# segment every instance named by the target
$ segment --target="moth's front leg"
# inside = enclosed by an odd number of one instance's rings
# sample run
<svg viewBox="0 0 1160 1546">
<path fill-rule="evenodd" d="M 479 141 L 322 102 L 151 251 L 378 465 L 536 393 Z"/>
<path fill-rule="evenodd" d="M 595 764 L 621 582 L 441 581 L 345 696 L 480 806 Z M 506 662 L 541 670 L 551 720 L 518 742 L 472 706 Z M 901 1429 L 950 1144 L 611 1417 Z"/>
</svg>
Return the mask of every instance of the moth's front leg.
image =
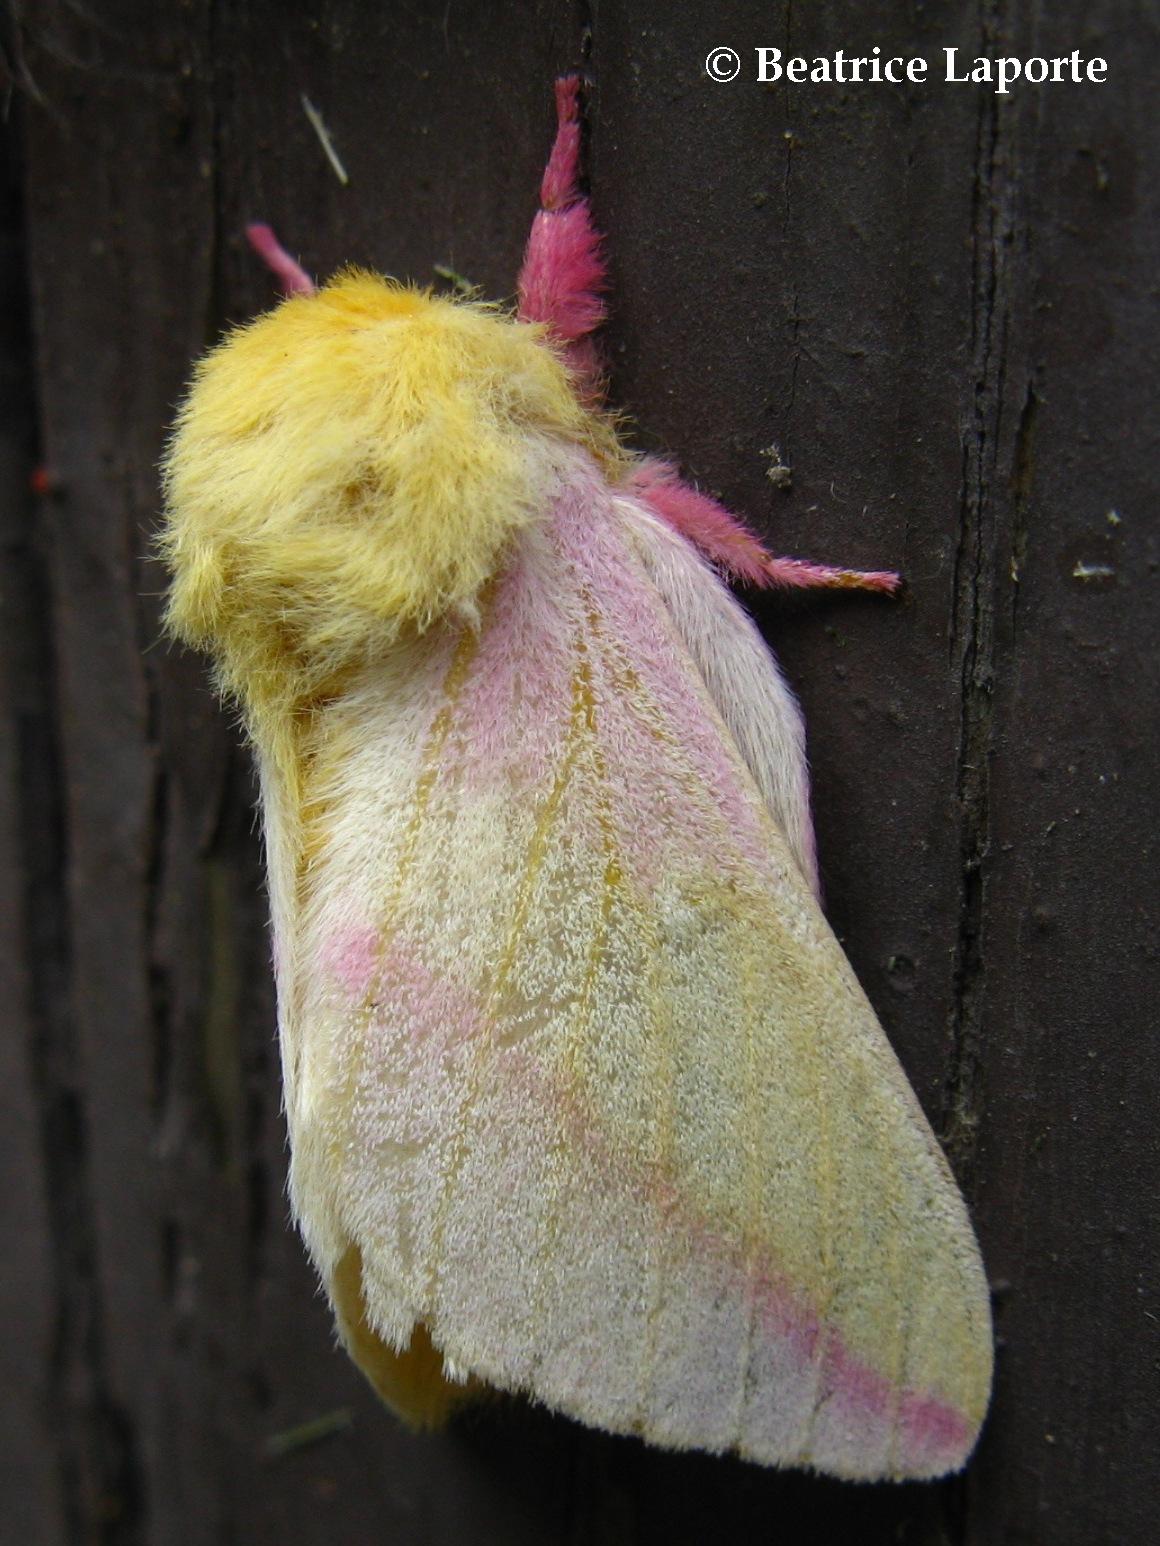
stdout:
<svg viewBox="0 0 1160 1546">
<path fill-rule="evenodd" d="M 893 595 L 902 585 L 901 576 L 892 571 L 864 571 L 816 564 L 808 561 L 771 555 L 745 524 L 714 499 L 682 480 L 672 464 L 649 457 L 635 465 L 626 482 L 627 490 L 642 500 L 648 507 L 738 581 L 760 587 L 858 589 Z"/>
</svg>

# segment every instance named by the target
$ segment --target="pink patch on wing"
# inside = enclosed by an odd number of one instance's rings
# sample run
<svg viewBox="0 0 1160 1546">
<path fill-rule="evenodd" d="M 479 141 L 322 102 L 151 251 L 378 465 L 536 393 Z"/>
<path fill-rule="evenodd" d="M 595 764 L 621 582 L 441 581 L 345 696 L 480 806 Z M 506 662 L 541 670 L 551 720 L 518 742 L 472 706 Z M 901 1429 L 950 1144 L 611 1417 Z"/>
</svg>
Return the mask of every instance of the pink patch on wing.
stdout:
<svg viewBox="0 0 1160 1546">
<path fill-rule="evenodd" d="M 973 1433 L 972 1427 L 957 1409 L 931 1395 L 918 1392 L 905 1392 L 899 1405 L 899 1418 L 905 1447 L 904 1455 L 919 1466 L 945 1466 L 949 1468 L 961 1463 L 968 1452 Z"/>
<path fill-rule="evenodd" d="M 854 1358 L 848 1351 L 839 1335 L 831 1330 L 827 1337 L 824 1358 L 825 1381 L 849 1411 L 862 1416 L 881 1417 L 890 1415 L 895 1389 L 893 1383 L 884 1375 Z"/>
<path fill-rule="evenodd" d="M 784 1353 L 788 1351 L 798 1377 L 816 1368 L 820 1397 L 842 1426 L 851 1425 L 863 1436 L 866 1448 L 884 1447 L 891 1428 L 897 1425 L 900 1444 L 899 1463 L 918 1472 L 956 1468 L 967 1455 L 974 1429 L 953 1405 L 928 1392 L 899 1389 L 886 1375 L 852 1353 L 835 1326 L 821 1321 L 815 1309 L 785 1275 L 776 1273 L 768 1262 L 747 1269 L 738 1254 L 668 1182 L 656 1187 L 663 1217 L 693 1250 L 727 1266 L 734 1292 L 752 1302 L 756 1323 L 766 1338 L 766 1357 L 774 1369 L 784 1367 Z"/>
<path fill-rule="evenodd" d="M 339 984 L 348 999 L 355 1002 L 362 1001 L 370 987 L 379 964 L 381 936 L 372 925 L 354 925 L 340 928 L 328 936 L 322 946 L 321 958 L 324 971 Z"/>
<path fill-rule="evenodd" d="M 669 1179 L 651 1170 L 630 1179 L 609 1147 L 606 1134 L 583 1111 L 581 1103 L 546 1073 L 540 1072 L 539 1099 L 552 1102 L 561 1113 L 568 1137 L 585 1153 L 593 1183 L 615 1189 L 629 1186 L 654 1200 L 667 1233 L 679 1238 L 682 1248 L 725 1268 L 728 1290 L 752 1305 L 759 1336 L 757 1344 L 775 1379 L 779 1368 L 798 1380 L 816 1370 L 821 1400 L 843 1427 L 853 1427 L 860 1436 L 859 1448 L 886 1450 L 891 1430 L 897 1426 L 899 1464 L 920 1473 L 956 1469 L 968 1455 L 975 1428 L 956 1407 L 928 1391 L 900 1389 L 884 1374 L 851 1352 L 836 1326 L 822 1321 L 813 1305 L 784 1273 L 778 1273 L 770 1262 L 745 1263 L 738 1244 L 724 1240 L 715 1222 L 702 1213 Z"/>
<path fill-rule="evenodd" d="M 469 788 L 484 788 L 499 782 L 538 785 L 547 778 L 570 716 L 572 689 L 572 661 L 567 617 L 562 614 L 558 577 L 544 571 L 551 558 L 527 541 L 501 579 L 462 698 L 459 717 L 465 737 L 465 774 Z"/>
<path fill-rule="evenodd" d="M 760 798 L 660 597 L 610 505 L 610 493 L 588 458 L 577 457 L 553 506 L 547 530 L 525 534 L 500 578 L 456 712 L 453 768 L 468 792 L 546 793 L 564 767 L 570 732 L 575 728 L 578 684 L 585 682 L 591 694 L 591 726 L 596 734 L 569 777 L 598 777 L 608 797 L 604 816 L 615 827 L 617 843 L 632 860 L 632 881 L 647 890 L 699 849 L 735 855 L 748 870 L 772 875 L 777 869 Z M 575 817 L 560 811 L 561 832 Z M 583 841 L 586 835 L 577 829 L 568 840 Z M 706 572 L 705 584 L 722 583 Z M 625 690 L 631 676 L 638 690 Z"/>
<path fill-rule="evenodd" d="M 930 1393 L 900 1390 L 888 1377 L 851 1353 L 836 1327 L 822 1323 L 814 1309 L 786 1276 L 775 1273 L 767 1262 L 748 1267 L 739 1260 L 736 1247 L 722 1239 L 718 1230 L 686 1200 L 671 1182 L 658 1178 L 646 1188 L 656 1201 L 661 1214 L 697 1254 L 728 1265 L 733 1291 L 751 1301 L 757 1322 L 770 1342 L 768 1355 L 772 1363 L 780 1366 L 782 1349 L 787 1350 L 799 1374 L 818 1366 L 821 1394 L 836 1406 L 838 1416 L 852 1421 L 860 1430 L 882 1429 L 898 1423 L 902 1449 L 899 1460 L 919 1470 L 955 1467 L 968 1451 L 973 1428 L 956 1408 Z M 605 1150 L 605 1165 L 611 1170 L 611 1158 Z"/>
<path fill-rule="evenodd" d="M 417 949 L 403 937 L 393 939 L 385 952 L 379 970 L 381 996 L 410 1051 L 421 1060 L 437 1059 L 448 1051 L 458 1047 L 479 1031 L 482 1021 L 475 995 L 434 971 L 421 962 Z"/>
</svg>

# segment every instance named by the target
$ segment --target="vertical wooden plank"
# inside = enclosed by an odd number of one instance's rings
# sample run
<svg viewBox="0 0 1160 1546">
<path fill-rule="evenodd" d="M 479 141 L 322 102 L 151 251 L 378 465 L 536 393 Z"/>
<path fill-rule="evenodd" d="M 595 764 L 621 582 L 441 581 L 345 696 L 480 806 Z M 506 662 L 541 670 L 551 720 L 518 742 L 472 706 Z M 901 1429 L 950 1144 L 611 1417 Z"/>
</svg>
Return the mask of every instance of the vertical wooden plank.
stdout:
<svg viewBox="0 0 1160 1546">
<path fill-rule="evenodd" d="M 0 1239 L 5 1242 L 5 1267 L 0 1276 L 0 1497 L 4 1498 L 5 1531 L 29 1546 L 54 1546 L 67 1538 L 62 1482 L 66 1459 L 58 1431 L 59 1393 L 56 1375 L 63 1329 L 52 1213 L 60 1220 L 61 1171 L 51 1150 L 62 1139 L 42 1025 L 54 1010 L 52 951 L 56 929 L 51 897 L 56 867 L 57 814 L 52 807 L 53 758 L 45 693 L 51 674 L 41 610 L 43 557 L 35 542 L 33 475 L 36 453 L 31 342 L 28 332 L 23 210 L 16 139 L 8 138 L 0 163 L 0 288 L 11 301 L 0 323 L 0 710 L 0 1003 L 3 1007 L 0 1064 Z"/>
<path fill-rule="evenodd" d="M 1091 1543 L 1139 1540 L 1154 1534 L 1160 1469 L 1154 1432 L 1160 1385 L 1158 1145 L 1154 1117 L 1160 1095 L 1155 824 L 1158 715 L 1156 470 L 1160 433 L 1155 254 L 1160 237 L 1160 197 L 1150 173 L 1160 148 L 1151 92 L 1160 70 L 1160 26 L 1152 9 L 1067 5 L 1039 14 L 997 7 L 994 16 L 1001 53 L 1049 55 L 1076 47 L 1110 58 L 1108 87 L 1024 93 L 994 113 L 986 188 L 991 204 L 996 398 L 982 494 L 992 513 L 980 533 L 975 722 L 989 743 L 978 943 L 975 958 L 979 1209 L 999 1293 L 1000 1374 L 991 1433 L 969 1484 L 970 1541 Z"/>
<path fill-rule="evenodd" d="M 196 1428 L 175 1418 L 168 1400 L 175 1372 L 169 1325 L 173 1286 L 167 1254 L 166 1125 L 171 1119 L 164 982 L 155 967 L 156 885 L 164 839 L 165 799 L 147 652 L 156 642 L 156 605 L 145 601 L 142 559 L 156 496 L 154 470 L 165 418 L 181 379 L 183 351 L 175 346 L 175 299 L 191 276 L 197 225 L 210 226 L 210 181 L 204 170 L 206 109 L 193 90 L 190 56 L 204 27 L 204 6 L 145 20 L 140 6 L 105 6 L 99 24 L 79 12 L 45 13 L 29 41 L 28 61 L 43 101 L 29 104 L 27 192 L 43 453 L 57 491 L 43 506 L 49 561 L 57 725 L 63 783 L 66 1008 L 57 1055 L 68 1055 L 76 1111 L 69 1228 L 79 1239 L 69 1259 L 66 1291 L 85 1318 L 69 1337 L 70 1443 L 77 1456 L 67 1502 L 75 1539 L 117 1541 L 176 1539 L 170 1508 L 183 1495 L 176 1479 Z M 216 1485 L 206 1449 L 196 1444 L 206 1511 L 212 1516 Z M 193 1512 L 181 1539 L 209 1539 Z"/>
</svg>

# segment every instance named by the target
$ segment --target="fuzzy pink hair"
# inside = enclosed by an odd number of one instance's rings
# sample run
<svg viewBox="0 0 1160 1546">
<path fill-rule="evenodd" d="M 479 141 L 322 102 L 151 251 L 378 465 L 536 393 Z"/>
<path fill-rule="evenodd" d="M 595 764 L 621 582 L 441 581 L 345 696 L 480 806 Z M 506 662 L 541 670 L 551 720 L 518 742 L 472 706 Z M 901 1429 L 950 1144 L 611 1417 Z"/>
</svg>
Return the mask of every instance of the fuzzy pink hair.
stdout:
<svg viewBox="0 0 1160 1546">
<path fill-rule="evenodd" d="M 541 185 L 541 208 L 533 221 L 518 282 L 519 319 L 545 324 L 559 344 L 585 395 L 598 396 L 601 370 L 598 352 L 590 336 L 605 318 L 605 308 L 600 294 L 608 285 L 600 235 L 594 226 L 588 199 L 579 192 L 578 182 L 581 134 L 579 108 L 580 78 L 572 75 L 556 81 L 557 134 Z"/>
<path fill-rule="evenodd" d="M 683 481 L 672 464 L 648 457 L 633 467 L 625 487 L 675 530 L 692 542 L 713 562 L 741 582 L 759 587 L 864 589 L 893 594 L 901 583 L 898 574 L 884 571 L 861 572 L 771 555 L 745 524 L 712 498 Z"/>
</svg>

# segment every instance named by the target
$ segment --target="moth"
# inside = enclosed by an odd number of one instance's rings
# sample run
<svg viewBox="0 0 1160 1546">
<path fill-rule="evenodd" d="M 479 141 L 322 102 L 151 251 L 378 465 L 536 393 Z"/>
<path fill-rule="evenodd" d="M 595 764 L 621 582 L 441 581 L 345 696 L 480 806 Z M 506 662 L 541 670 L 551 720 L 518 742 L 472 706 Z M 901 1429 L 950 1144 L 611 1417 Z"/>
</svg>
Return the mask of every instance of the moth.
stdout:
<svg viewBox="0 0 1160 1546">
<path fill-rule="evenodd" d="M 170 631 L 213 654 L 220 691 L 240 704 L 260 770 L 294 1211 L 350 1353 L 385 1400 L 413 1425 L 434 1425 L 487 1389 L 521 1393 L 586 1423 L 674 1448 L 696 1448 L 856 1478 L 935 1477 L 963 1466 L 989 1401 L 992 1347 L 987 1284 L 966 1209 L 943 1154 L 820 908 L 800 711 L 760 635 L 726 584 L 893 589 L 898 579 L 772 556 L 742 523 L 664 464 L 635 456 L 604 409 L 596 331 L 605 313 L 603 248 L 579 184 L 579 84 L 556 83 L 558 126 L 511 313 L 469 298 L 444 298 L 350 268 L 318 290 L 263 226 L 250 233 L 288 292 L 276 309 L 233 331 L 197 365 L 164 464 Z"/>
</svg>

